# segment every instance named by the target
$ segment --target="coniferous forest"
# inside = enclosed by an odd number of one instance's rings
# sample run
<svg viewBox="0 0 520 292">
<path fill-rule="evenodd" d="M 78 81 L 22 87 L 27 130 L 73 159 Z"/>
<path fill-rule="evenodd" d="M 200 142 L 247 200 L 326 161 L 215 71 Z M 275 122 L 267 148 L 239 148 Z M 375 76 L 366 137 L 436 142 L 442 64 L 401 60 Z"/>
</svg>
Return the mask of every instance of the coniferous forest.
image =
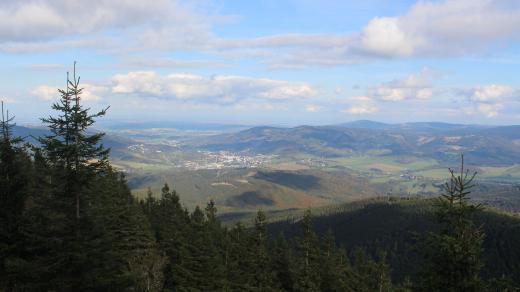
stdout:
<svg viewBox="0 0 520 292">
<path fill-rule="evenodd" d="M 421 255 L 413 274 L 395 277 L 384 247 L 343 246 L 336 238 L 355 238 L 357 234 L 342 234 L 340 228 L 316 231 L 311 210 L 304 211 L 302 217 L 290 226 L 298 232 L 286 233 L 273 231 L 265 212 L 259 211 L 253 223 L 238 223 L 232 227 L 225 226 L 219 221 L 215 202 L 189 210 L 183 206 L 176 191 L 165 184 L 160 195 L 150 193 L 144 201 L 133 197 L 123 175 L 110 166 L 109 150 L 102 145 L 103 134 L 91 132 L 95 120 L 105 115 L 108 109 L 93 113 L 82 105 L 79 78 L 73 73 L 67 80 L 68 86 L 59 92 L 60 98 L 52 107 L 54 114 L 41 120 L 52 133 L 31 144 L 25 143 L 22 137 L 14 137 L 12 131 L 14 121 L 10 113 L 2 108 L 0 158 L 0 291 L 518 291 L 518 280 L 513 267 L 505 267 L 501 277 L 484 276 L 486 265 L 483 255 L 494 251 L 484 250 L 484 240 L 495 235 L 484 232 L 490 228 L 472 220 L 484 208 L 468 200 L 477 175 L 464 170 L 463 159 L 460 169 L 449 173 L 444 192 L 433 203 L 434 215 L 432 219 L 439 227 L 415 236 Z M 510 256 L 518 256 L 513 249 Z"/>
</svg>

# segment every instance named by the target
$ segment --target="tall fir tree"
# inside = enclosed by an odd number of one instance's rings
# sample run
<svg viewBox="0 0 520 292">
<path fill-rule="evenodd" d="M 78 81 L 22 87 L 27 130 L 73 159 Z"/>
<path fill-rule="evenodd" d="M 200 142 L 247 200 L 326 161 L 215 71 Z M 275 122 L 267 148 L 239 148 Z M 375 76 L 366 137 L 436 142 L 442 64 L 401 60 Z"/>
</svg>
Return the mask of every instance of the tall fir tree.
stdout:
<svg viewBox="0 0 520 292">
<path fill-rule="evenodd" d="M 336 246 L 335 238 L 332 230 L 328 229 L 327 233 L 323 237 L 321 241 L 320 272 L 321 270 L 321 283 L 320 285 L 321 291 L 355 291 L 351 289 L 352 282 L 348 277 L 352 275 L 346 257 Z"/>
<path fill-rule="evenodd" d="M 161 291 L 164 283 L 163 270 L 166 259 L 159 252 L 150 224 L 142 210 L 132 195 L 126 183 L 125 177 L 109 169 L 104 176 L 96 176 L 94 186 L 84 195 L 89 196 L 96 196 L 96 200 L 88 200 L 91 204 L 85 214 L 92 219 L 92 224 L 89 230 L 84 230 L 88 235 L 86 244 L 89 270 L 82 275 L 82 285 L 84 289 L 95 291 L 123 291 L 127 290 L 150 291 Z"/>
<path fill-rule="evenodd" d="M 215 291 L 223 289 L 226 280 L 223 262 L 220 252 L 215 245 L 209 228 L 207 219 L 204 211 L 197 206 L 191 215 L 191 231 L 187 238 L 189 243 L 187 246 L 187 255 L 184 259 L 183 265 L 185 269 L 189 271 L 189 279 L 183 289 L 199 289 L 203 291 Z"/>
<path fill-rule="evenodd" d="M 296 277 L 294 285 L 294 291 L 309 292 L 320 291 L 320 285 L 321 279 L 319 263 L 320 253 L 319 245 L 317 236 L 313 230 L 311 209 L 304 211 L 304 215 L 301 221 L 301 225 L 302 235 L 298 242 L 298 261 L 296 265 Z"/>
<path fill-rule="evenodd" d="M 289 245 L 282 232 L 276 239 L 273 244 L 271 252 L 271 262 L 272 270 L 274 271 L 275 281 L 278 285 L 278 289 L 279 288 L 283 291 L 293 291 L 294 283 L 294 266 L 293 251 Z"/>
<path fill-rule="evenodd" d="M 251 271 L 253 274 L 253 281 L 251 285 L 255 291 L 273 291 L 275 287 L 274 278 L 274 274 L 270 267 L 271 265 L 268 248 L 269 236 L 267 229 L 267 221 L 265 213 L 261 210 L 258 210 L 254 223 L 254 228 L 251 239 L 251 244 L 250 248 L 252 253 L 252 262 Z"/>
<path fill-rule="evenodd" d="M 250 271 L 251 263 L 250 239 L 247 228 L 239 221 L 231 230 L 225 232 L 226 238 L 226 245 L 224 251 L 224 265 L 226 273 L 227 281 L 225 288 L 225 291 L 248 291 L 252 290 L 251 284 L 252 280 L 251 269 Z"/>
<path fill-rule="evenodd" d="M 187 244 L 186 237 L 190 232 L 190 219 L 185 209 L 181 206 L 178 195 L 175 190 L 171 190 L 166 183 L 161 190 L 161 198 L 155 203 L 150 190 L 146 203 L 146 208 L 152 207 L 149 216 L 160 250 L 165 253 L 167 260 L 164 270 L 165 278 L 165 291 L 180 289 L 185 286 L 189 280 L 189 272 L 184 266 L 187 256 Z"/>
<path fill-rule="evenodd" d="M 3 101 L 1 105 L 0 136 L 0 260 L 0 287 L 6 287 L 6 290 L 16 289 L 16 284 L 19 280 L 21 270 L 19 268 L 20 255 L 24 247 L 20 229 L 22 222 L 22 217 L 25 207 L 25 203 L 28 191 L 28 186 L 32 172 L 30 158 L 24 147 L 20 147 L 21 139 L 13 137 L 14 117 L 9 116 L 9 111 L 5 111 Z"/>
<path fill-rule="evenodd" d="M 482 266 L 481 255 L 484 236 L 482 229 L 473 223 L 471 217 L 476 211 L 482 209 L 481 205 L 474 205 L 469 202 L 469 196 L 474 185 L 473 183 L 477 173 L 471 173 L 464 167 L 464 156 L 461 156 L 461 165 L 458 173 L 450 169 L 450 180 L 444 185 L 445 193 L 439 198 L 436 212 L 438 222 L 442 225 L 439 233 L 430 233 L 426 240 L 425 253 L 422 288 L 425 291 L 481 291 L 483 286 L 480 276 L 480 270 Z"/>
<path fill-rule="evenodd" d="M 31 275 L 33 280 L 26 283 L 37 283 L 30 289 L 45 290 L 80 290 L 84 288 L 83 276 L 89 274 L 92 267 L 88 252 L 89 241 L 95 218 L 83 216 L 89 212 L 88 207 L 95 205 L 95 195 L 90 192 L 93 180 L 109 171 L 108 160 L 109 149 L 105 149 L 100 142 L 104 133 L 91 134 L 89 130 L 96 118 L 105 115 L 106 109 L 92 115 L 89 108 L 83 108 L 81 101 L 82 89 L 76 76 L 74 65 L 73 80 L 67 75 L 66 89 L 58 91 L 62 98 L 51 107 L 59 113 L 41 120 L 48 125 L 51 134 L 39 139 L 41 146 L 40 166 L 45 166 L 45 171 L 49 176 L 46 190 L 34 190 L 31 199 L 33 206 L 28 212 L 24 231 L 30 252 L 26 255 L 33 264 Z"/>
<path fill-rule="evenodd" d="M 353 276 L 354 284 L 350 287 L 354 287 L 354 291 L 370 292 L 373 291 L 385 292 L 392 291 L 393 287 L 391 282 L 390 273 L 390 269 L 386 261 L 386 256 L 384 252 L 380 252 L 377 261 L 370 257 L 363 248 L 356 248 L 354 255 L 354 259 L 352 267 L 353 269 Z"/>
<path fill-rule="evenodd" d="M 61 169 L 64 194 L 72 200 L 74 215 L 78 221 L 81 216 L 81 208 L 82 193 L 92 176 L 105 169 L 108 164 L 109 149 L 105 148 L 101 142 L 104 133 L 91 134 L 88 130 L 95 122 L 96 118 L 104 116 L 108 108 L 90 115 L 90 108 L 84 108 L 81 102 L 81 96 L 84 90 L 80 86 L 80 77 L 76 77 L 76 64 L 75 62 L 71 81 L 68 72 L 66 89 L 59 89 L 60 100 L 52 105 L 52 109 L 58 111 L 57 115 L 42 119 L 43 123 L 48 125 L 51 134 L 39 139 L 51 165 Z"/>
</svg>

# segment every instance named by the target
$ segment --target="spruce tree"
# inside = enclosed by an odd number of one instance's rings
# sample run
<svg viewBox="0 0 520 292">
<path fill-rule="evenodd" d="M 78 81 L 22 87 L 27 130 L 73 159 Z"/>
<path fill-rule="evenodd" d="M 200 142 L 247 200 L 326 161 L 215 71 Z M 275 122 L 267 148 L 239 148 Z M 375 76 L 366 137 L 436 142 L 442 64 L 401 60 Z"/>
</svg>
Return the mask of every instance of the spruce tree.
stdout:
<svg viewBox="0 0 520 292">
<path fill-rule="evenodd" d="M 384 252 L 380 252 L 377 261 L 370 257 L 363 248 L 357 248 L 354 253 L 353 270 L 353 278 L 354 282 L 353 286 L 355 291 L 371 292 L 372 291 L 391 291 L 393 289 L 390 276 L 390 269 L 386 261 L 386 256 Z"/>
<path fill-rule="evenodd" d="M 80 77 L 76 77 L 75 62 L 71 81 L 67 72 L 67 88 L 58 90 L 61 96 L 59 101 L 53 104 L 52 108 L 59 113 L 55 116 L 41 119 L 43 123 L 48 125 L 51 134 L 39 139 L 51 165 L 61 169 L 63 184 L 63 194 L 73 201 L 73 213 L 77 220 L 81 217 L 81 203 L 83 190 L 93 175 L 105 169 L 108 164 L 108 158 L 109 150 L 100 143 L 104 133 L 89 134 L 89 129 L 94 123 L 96 118 L 104 116 L 108 108 L 90 115 L 90 108 L 84 108 L 80 101 L 83 90 L 80 86 Z"/>
<path fill-rule="evenodd" d="M 190 218 L 179 202 L 179 198 L 175 190 L 171 190 L 166 183 L 161 190 L 161 198 L 156 203 L 149 191 L 149 199 L 147 199 L 147 208 L 151 208 L 148 215 L 150 219 L 158 244 L 161 250 L 167 257 L 167 261 L 164 269 L 165 279 L 165 289 L 170 290 L 179 289 L 185 286 L 189 279 L 189 273 L 184 266 L 188 256 L 186 248 L 188 243 L 185 237 L 191 232 L 190 225 Z"/>
<path fill-rule="evenodd" d="M 104 290 L 121 291 L 128 290 L 151 291 L 161 291 L 163 284 L 163 270 L 165 259 L 159 252 L 150 224 L 141 208 L 131 194 L 123 175 L 118 174 L 112 170 L 108 170 L 105 175 L 96 177 L 94 187 L 84 195 L 90 196 L 95 195 L 97 200 L 90 200 L 92 204 L 85 214 L 92 219 L 92 226 L 89 231 L 86 244 L 88 259 L 88 264 L 91 268 L 82 276 L 82 288 L 90 290 Z"/>
<path fill-rule="evenodd" d="M 280 289 L 283 291 L 293 291 L 294 283 L 294 265 L 293 252 L 291 248 L 283 235 L 284 234 L 279 234 L 273 245 L 271 253 L 272 261 L 271 259 L 272 270 L 274 271 L 275 281 Z"/>
<path fill-rule="evenodd" d="M 23 241 L 20 230 L 25 202 L 26 201 L 31 172 L 31 161 L 25 149 L 19 145 L 22 140 L 19 138 L 13 138 L 12 132 L 14 125 L 12 122 L 14 118 L 9 116 L 9 112 L 4 111 L 4 105 L 2 101 L 1 106 L 0 135 L 0 260 L 0 289 L 5 286 L 6 290 L 16 289 L 17 278 L 20 274 L 21 270 L 19 268 L 20 255 L 23 250 Z"/>
<path fill-rule="evenodd" d="M 226 232 L 226 245 L 224 251 L 224 265 L 226 272 L 227 280 L 226 287 L 226 291 L 248 291 L 252 290 L 251 284 L 252 282 L 251 263 L 250 238 L 246 228 L 245 228 L 241 222 L 237 222 L 232 229 Z"/>
<path fill-rule="evenodd" d="M 251 259 L 253 259 L 252 264 L 251 271 L 253 274 L 253 281 L 251 284 L 255 291 L 272 291 L 274 288 L 274 276 L 273 272 L 270 268 L 270 259 L 268 249 L 269 235 L 267 229 L 267 223 L 265 214 L 263 211 L 259 210 L 254 222 L 254 230 L 252 235 L 250 248 L 252 253 L 253 253 Z"/>
<path fill-rule="evenodd" d="M 320 253 L 317 235 L 314 233 L 312 225 L 312 217 L 310 209 L 305 211 L 304 215 L 301 222 L 302 235 L 298 243 L 298 260 L 296 268 L 296 277 L 294 285 L 294 291 L 310 292 L 315 291 L 320 291 L 320 274 L 319 263 Z"/>
<path fill-rule="evenodd" d="M 143 201 L 141 201 L 143 210 L 148 217 L 151 218 L 153 211 L 156 207 L 157 203 L 157 200 L 153 197 L 153 193 L 150 187 L 149 187 L 147 191 L 147 196 L 145 200 Z"/>
<path fill-rule="evenodd" d="M 334 235 L 331 229 L 328 229 L 327 233 L 323 236 L 322 241 L 320 261 L 321 281 L 320 288 L 321 286 L 321 291 L 349 291 L 350 286 L 351 284 L 348 278 L 350 274 L 348 263 L 345 256 L 337 249 Z"/>
<path fill-rule="evenodd" d="M 481 291 L 483 286 L 480 277 L 480 270 L 482 266 L 481 257 L 484 234 L 481 228 L 474 225 L 470 217 L 477 211 L 482 209 L 481 205 L 474 205 L 469 202 L 469 196 L 474 185 L 473 182 L 477 172 L 470 173 L 464 166 L 464 158 L 462 155 L 459 173 L 450 168 L 450 179 L 445 185 L 445 193 L 439 198 L 437 206 L 437 219 L 441 226 L 441 230 L 437 233 L 430 233 L 427 239 L 425 250 L 425 262 L 423 274 L 423 290 L 428 291 Z"/>
<path fill-rule="evenodd" d="M 88 248 L 96 222 L 95 217 L 83 216 L 90 212 L 89 207 L 96 206 L 97 201 L 96 194 L 91 192 L 92 183 L 98 176 L 102 176 L 109 172 L 108 159 L 109 149 L 105 149 L 100 143 L 103 133 L 91 134 L 88 129 L 95 122 L 95 118 L 105 115 L 106 109 L 92 115 L 89 108 L 83 108 L 81 101 L 82 90 L 74 69 L 72 81 L 67 74 L 66 89 L 58 90 L 62 98 L 51 107 L 59 114 L 41 120 L 49 127 L 51 134 L 38 139 L 41 145 L 39 165 L 46 167 L 42 172 L 48 174 L 45 189 L 35 189 L 31 197 L 32 207 L 27 213 L 27 224 L 24 224 L 24 233 L 29 249 L 26 260 L 31 262 L 31 281 L 27 281 L 27 285 L 35 285 L 27 289 L 44 290 L 80 290 L 86 285 L 83 281 L 93 268 Z"/>
<path fill-rule="evenodd" d="M 205 289 L 209 291 L 215 288 L 211 269 L 213 269 L 213 260 L 214 252 L 206 225 L 206 219 L 203 211 L 197 206 L 191 215 L 191 231 L 187 239 L 190 243 L 187 247 L 187 253 L 182 263 L 188 272 L 187 276 L 189 277 L 182 288 L 183 289 Z"/>
</svg>

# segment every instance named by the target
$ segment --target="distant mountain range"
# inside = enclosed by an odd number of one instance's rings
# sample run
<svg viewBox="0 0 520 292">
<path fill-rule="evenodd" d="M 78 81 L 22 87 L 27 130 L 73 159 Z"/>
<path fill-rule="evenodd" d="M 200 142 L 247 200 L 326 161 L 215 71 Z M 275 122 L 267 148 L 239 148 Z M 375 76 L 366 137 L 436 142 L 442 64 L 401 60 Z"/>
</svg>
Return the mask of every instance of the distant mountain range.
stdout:
<svg viewBox="0 0 520 292">
<path fill-rule="evenodd" d="M 20 137 L 24 139 L 24 141 L 31 143 L 37 143 L 37 138 L 52 134 L 48 129 L 41 127 L 35 127 L 15 126 L 13 129 L 13 137 Z M 109 147 L 115 150 L 121 148 L 126 147 L 130 144 L 135 143 L 135 142 L 128 138 L 123 136 L 111 134 L 109 135 L 105 135 L 103 139 L 103 143 L 105 147 Z"/>
<path fill-rule="evenodd" d="M 163 135 L 159 138 L 153 138 L 156 130 L 138 131 L 142 136 L 110 132 L 103 139 L 104 146 L 112 148 L 111 156 L 113 164 L 127 173 L 130 185 L 138 194 L 145 194 L 148 187 L 159 190 L 166 181 L 177 189 L 185 202 L 192 206 L 206 202 L 208 198 L 214 198 L 225 211 L 249 210 L 261 207 L 271 210 L 283 208 L 301 208 L 311 205 L 323 205 L 383 194 L 399 195 L 411 193 L 428 196 L 439 192 L 438 181 L 443 181 L 448 174 L 446 167 L 458 164 L 460 152 L 465 154 L 466 162 L 479 172 L 479 201 L 506 209 L 519 210 L 518 191 L 520 155 L 520 126 L 491 126 L 430 123 L 387 124 L 369 121 L 358 121 L 334 126 L 303 126 L 288 128 L 265 126 L 218 134 L 189 134 L 180 138 Z M 235 152 L 240 158 L 251 154 L 275 154 L 273 162 L 257 169 L 211 169 L 195 171 L 179 167 L 179 161 L 199 161 L 202 150 Z M 35 137 L 50 134 L 45 128 L 35 128 L 16 126 L 13 135 L 24 137 L 29 142 L 36 142 Z M 499 169 L 486 166 L 506 166 Z"/>
<path fill-rule="evenodd" d="M 401 129 L 402 130 L 408 129 L 413 130 L 422 130 L 447 131 L 460 129 L 477 128 L 483 129 L 486 128 L 491 128 L 494 126 L 476 125 L 455 124 L 440 122 L 419 122 L 407 123 L 391 124 L 366 120 L 359 120 L 350 122 L 334 125 L 337 126 L 349 128 L 372 129 L 397 130 Z"/>
<path fill-rule="evenodd" d="M 141 129 L 150 129 L 154 128 L 163 129 L 175 129 L 185 131 L 233 131 L 246 129 L 250 127 L 250 126 L 235 124 L 207 123 L 185 122 L 178 122 L 152 121 L 147 122 L 103 122 L 98 125 L 111 130 L 132 129 L 138 130 Z"/>
<path fill-rule="evenodd" d="M 520 163 L 520 126 L 493 126 L 452 124 L 433 122 L 390 124 L 362 120 L 331 126 L 301 126 L 290 128 L 262 126 L 243 130 L 212 135 L 197 136 L 185 142 L 185 148 L 215 151 L 220 150 L 282 155 L 299 153 L 323 157 L 338 157 L 354 155 L 388 155 L 397 156 L 408 155 L 425 158 L 431 158 L 441 161 L 452 161 L 463 152 L 471 163 L 482 165 L 508 165 Z M 123 148 L 136 142 L 129 138 L 121 135 L 109 134 L 104 139 L 105 145 L 114 149 Z M 18 126 L 14 128 L 15 135 L 27 137 L 30 142 L 33 138 L 48 133 L 44 128 L 32 128 Z"/>
<path fill-rule="evenodd" d="M 373 153 L 378 153 L 382 155 L 410 155 L 435 159 L 443 161 L 452 160 L 461 153 L 465 154 L 472 163 L 484 165 L 508 165 L 520 162 L 520 126 L 497 126 L 463 125 L 439 123 L 422 123 L 386 124 L 368 121 L 355 122 L 331 126 L 302 126 L 291 128 L 267 127 L 257 127 L 237 132 L 205 137 L 192 141 L 193 145 L 210 150 L 249 151 L 254 153 L 275 154 L 302 153 L 318 156 L 329 157 Z"/>
</svg>

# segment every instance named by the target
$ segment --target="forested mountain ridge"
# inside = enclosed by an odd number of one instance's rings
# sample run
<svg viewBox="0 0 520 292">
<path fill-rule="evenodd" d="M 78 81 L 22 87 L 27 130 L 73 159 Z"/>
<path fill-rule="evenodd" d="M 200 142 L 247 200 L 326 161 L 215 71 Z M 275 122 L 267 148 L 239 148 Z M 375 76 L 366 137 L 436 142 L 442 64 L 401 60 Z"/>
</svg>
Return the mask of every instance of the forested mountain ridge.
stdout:
<svg viewBox="0 0 520 292">
<path fill-rule="evenodd" d="M 468 158 L 473 164 L 500 165 L 515 163 L 520 163 L 520 126 L 480 126 L 433 123 L 417 123 L 397 125 L 367 123 L 367 122 L 334 126 L 302 126 L 291 128 L 267 127 L 257 127 L 234 133 L 229 133 L 196 140 L 192 143 L 201 148 L 212 150 L 248 151 L 265 154 L 304 153 L 325 157 L 335 157 L 355 154 L 360 155 L 376 151 L 390 155 L 410 155 L 447 161 L 453 160 L 457 153 L 464 152 Z"/>
<path fill-rule="evenodd" d="M 363 247 L 371 256 L 376 256 L 382 250 L 386 252 L 386 259 L 391 268 L 393 279 L 403 280 L 408 276 L 417 277 L 417 267 L 421 265 L 420 247 L 421 237 L 428 232 L 437 231 L 440 227 L 435 220 L 435 199 L 405 198 L 380 198 L 366 200 L 334 206 L 324 207 L 314 210 L 313 227 L 318 235 L 323 236 L 330 230 L 335 234 L 336 244 L 352 250 Z M 477 226 L 482 226 L 486 235 L 483 244 L 483 256 L 485 264 L 482 273 L 488 278 L 499 278 L 507 273 L 516 283 L 520 281 L 520 227 L 520 217 L 506 213 L 492 210 L 484 210 L 473 215 L 473 220 Z M 268 225 L 268 230 L 274 235 L 282 233 L 289 238 L 295 238 L 301 235 L 298 224 L 302 213 L 295 210 L 287 212 L 278 212 L 272 215 L 277 219 Z M 231 213 L 222 219 L 233 218 Z M 247 217 L 243 213 L 242 220 Z"/>
<path fill-rule="evenodd" d="M 347 154 L 361 154 L 379 151 L 395 155 L 416 155 L 444 160 L 452 158 L 451 152 L 456 153 L 464 152 L 474 165 L 483 164 L 496 165 L 516 163 L 520 163 L 520 153 L 518 149 L 520 142 L 520 126 L 497 126 L 465 125 L 438 123 L 425 123 L 388 124 L 366 121 L 357 121 L 338 125 L 326 126 L 300 126 L 292 128 L 273 127 L 269 126 L 255 127 L 239 131 L 215 135 L 208 135 L 187 139 L 186 145 L 212 150 L 247 151 L 266 154 L 275 153 L 279 154 L 299 152 L 332 157 Z M 34 141 L 39 137 L 48 134 L 48 130 L 42 128 L 17 126 L 12 129 L 15 136 L 26 137 L 28 141 Z M 139 142 L 123 135 L 117 135 L 111 133 L 103 138 L 103 143 L 118 150 Z"/>
</svg>

